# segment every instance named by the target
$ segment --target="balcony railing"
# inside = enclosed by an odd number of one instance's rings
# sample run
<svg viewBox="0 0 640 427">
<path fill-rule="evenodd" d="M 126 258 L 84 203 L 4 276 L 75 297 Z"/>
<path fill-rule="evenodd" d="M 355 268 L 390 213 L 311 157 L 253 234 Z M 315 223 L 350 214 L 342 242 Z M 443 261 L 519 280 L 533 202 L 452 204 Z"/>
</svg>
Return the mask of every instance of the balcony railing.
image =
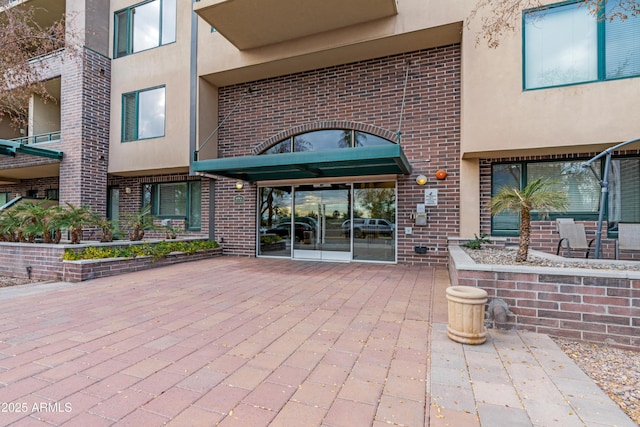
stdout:
<svg viewBox="0 0 640 427">
<path fill-rule="evenodd" d="M 61 140 L 61 131 L 56 131 L 54 132 L 46 133 L 42 134 L 16 138 L 10 140 L 18 143 L 26 145 L 49 142 L 56 142 Z"/>
</svg>

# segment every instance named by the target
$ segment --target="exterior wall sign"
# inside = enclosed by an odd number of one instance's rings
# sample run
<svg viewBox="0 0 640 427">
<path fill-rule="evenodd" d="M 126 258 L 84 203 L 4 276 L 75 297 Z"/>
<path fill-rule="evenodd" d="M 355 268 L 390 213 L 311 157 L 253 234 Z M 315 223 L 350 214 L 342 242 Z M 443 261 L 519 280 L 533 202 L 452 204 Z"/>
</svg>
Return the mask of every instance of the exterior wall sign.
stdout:
<svg viewBox="0 0 640 427">
<path fill-rule="evenodd" d="M 426 207 L 427 206 L 437 206 L 438 202 L 438 190 L 436 189 L 425 189 L 425 195 L 424 199 Z"/>
</svg>

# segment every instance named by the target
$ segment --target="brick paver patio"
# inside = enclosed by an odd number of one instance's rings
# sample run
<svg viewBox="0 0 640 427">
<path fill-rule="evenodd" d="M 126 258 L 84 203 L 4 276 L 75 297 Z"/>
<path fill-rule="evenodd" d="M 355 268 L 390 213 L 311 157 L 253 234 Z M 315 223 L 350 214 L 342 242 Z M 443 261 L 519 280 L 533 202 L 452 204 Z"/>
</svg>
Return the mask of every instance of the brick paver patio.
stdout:
<svg viewBox="0 0 640 427">
<path fill-rule="evenodd" d="M 71 285 L 60 284 L 27 290 L 7 290 L 0 298 L 0 400 L 5 406 L 0 414 L 0 424 L 91 426 L 113 425 L 228 426 L 347 426 L 428 425 L 427 371 L 433 282 L 436 272 L 433 268 L 371 264 L 345 264 L 223 257 Z"/>
</svg>

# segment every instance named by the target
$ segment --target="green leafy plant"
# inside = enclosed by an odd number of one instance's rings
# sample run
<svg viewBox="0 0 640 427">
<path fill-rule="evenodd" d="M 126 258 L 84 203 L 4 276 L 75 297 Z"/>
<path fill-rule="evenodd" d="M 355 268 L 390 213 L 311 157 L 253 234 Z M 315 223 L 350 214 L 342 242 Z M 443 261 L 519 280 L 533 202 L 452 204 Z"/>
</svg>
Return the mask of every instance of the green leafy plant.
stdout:
<svg viewBox="0 0 640 427">
<path fill-rule="evenodd" d="M 477 250 L 481 249 L 483 244 L 491 244 L 492 240 L 488 239 L 488 234 L 484 233 L 481 233 L 480 236 L 474 233 L 474 238 L 463 244 L 461 246 L 471 249 Z"/>
<path fill-rule="evenodd" d="M 95 217 L 95 215 L 88 206 L 76 206 L 70 203 L 66 202 L 67 207 L 61 212 L 60 224 L 63 228 L 67 228 L 69 231 L 71 244 L 79 244 L 81 240 L 84 226 L 91 224 Z"/>
<path fill-rule="evenodd" d="M 163 242 L 120 246 L 90 246 L 85 248 L 80 251 L 73 249 L 66 249 L 63 258 L 65 260 L 83 260 L 94 259 L 117 258 L 133 258 L 143 256 L 151 256 L 154 261 L 164 257 L 173 252 L 181 252 L 189 254 L 193 254 L 200 250 L 205 250 L 219 247 L 217 242 L 210 240 L 194 240 L 192 241 Z"/>
<path fill-rule="evenodd" d="M 114 234 L 117 232 L 117 228 L 116 223 L 112 220 L 105 218 L 100 217 L 99 215 L 95 214 L 91 222 L 93 226 L 94 225 L 101 229 L 101 235 L 100 242 L 112 242 L 114 238 Z"/>
<path fill-rule="evenodd" d="M 276 243 L 282 240 L 283 240 L 281 236 L 275 235 L 264 235 L 260 237 L 260 243 L 263 244 L 267 245 Z"/>
<path fill-rule="evenodd" d="M 0 215 L 0 241 L 17 242 L 18 240 L 18 230 L 21 224 L 20 217 L 19 219 L 14 210 L 3 211 Z"/>
<path fill-rule="evenodd" d="M 174 227 L 169 225 L 165 226 L 163 227 L 165 227 L 165 231 L 166 239 L 176 239 L 177 235 L 180 230 L 178 227 Z"/>
<path fill-rule="evenodd" d="M 515 261 L 518 262 L 523 262 L 527 260 L 530 241 L 531 227 L 531 211 L 535 210 L 545 213 L 551 210 L 558 211 L 566 211 L 568 204 L 568 197 L 565 191 L 560 191 L 555 188 L 555 182 L 539 178 L 532 181 L 523 189 L 508 187 L 502 187 L 491 199 L 490 205 L 493 214 L 497 214 L 504 211 L 520 212 L 520 223 L 519 246 Z"/>
<path fill-rule="evenodd" d="M 147 206 L 138 213 L 124 215 L 125 225 L 129 231 L 128 236 L 130 241 L 139 241 L 143 239 L 146 230 L 151 230 L 155 228 L 154 223 L 154 217 L 151 213 L 151 207 Z"/>
</svg>

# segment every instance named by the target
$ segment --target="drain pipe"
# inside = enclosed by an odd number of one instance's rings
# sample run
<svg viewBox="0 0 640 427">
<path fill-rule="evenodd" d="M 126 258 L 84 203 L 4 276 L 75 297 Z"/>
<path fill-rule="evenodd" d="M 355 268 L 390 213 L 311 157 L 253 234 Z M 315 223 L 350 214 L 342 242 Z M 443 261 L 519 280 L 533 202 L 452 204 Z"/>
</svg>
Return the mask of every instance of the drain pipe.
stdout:
<svg viewBox="0 0 640 427">
<path fill-rule="evenodd" d="M 488 314 L 489 320 L 493 321 L 497 329 L 501 329 L 503 330 L 508 329 L 507 320 L 509 312 L 508 306 L 506 302 L 500 299 L 492 299 L 488 305 Z"/>
</svg>

